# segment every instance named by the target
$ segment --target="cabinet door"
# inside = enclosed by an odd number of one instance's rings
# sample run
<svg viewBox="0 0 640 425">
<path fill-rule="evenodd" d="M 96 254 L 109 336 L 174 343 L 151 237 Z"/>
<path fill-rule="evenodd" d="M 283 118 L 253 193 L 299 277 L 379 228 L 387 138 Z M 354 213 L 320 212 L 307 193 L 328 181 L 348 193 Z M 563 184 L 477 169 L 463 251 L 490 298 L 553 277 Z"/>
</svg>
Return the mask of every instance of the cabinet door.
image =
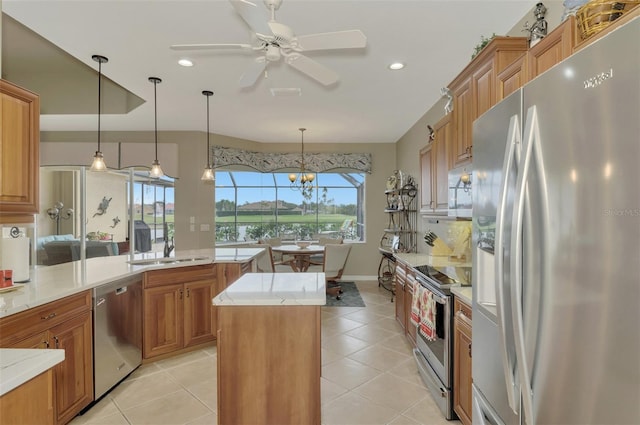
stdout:
<svg viewBox="0 0 640 425">
<path fill-rule="evenodd" d="M 434 143 L 432 142 L 420 151 L 420 166 L 421 180 L 420 189 L 421 197 L 420 201 L 421 205 L 420 211 L 425 212 L 431 212 L 435 206 L 433 201 L 432 182 L 432 178 L 433 172 L 432 168 L 433 162 L 432 157 L 433 153 L 432 148 Z"/>
<path fill-rule="evenodd" d="M 43 349 L 50 348 L 50 336 L 48 331 L 44 331 L 33 335 L 18 342 L 10 345 L 6 348 L 20 348 Z"/>
<path fill-rule="evenodd" d="M 569 19 L 555 29 L 548 35 L 531 48 L 528 53 L 528 62 L 529 80 L 531 80 L 552 67 L 572 54 L 573 50 L 575 25 L 573 25 L 573 20 Z"/>
<path fill-rule="evenodd" d="M 39 146 L 39 97 L 4 80 L 0 80 L 0 222 L 33 222 L 33 214 L 38 212 Z"/>
<path fill-rule="evenodd" d="M 212 300 L 214 296 L 214 283 L 208 280 L 185 284 L 184 325 L 184 346 L 186 347 L 214 340 L 217 330 L 212 320 Z"/>
<path fill-rule="evenodd" d="M 144 338 L 143 357 L 147 359 L 159 355 L 168 353 L 183 348 L 184 338 L 183 310 L 184 300 L 184 284 L 177 284 L 145 289 L 144 294 Z"/>
<path fill-rule="evenodd" d="M 520 58 L 515 61 L 496 76 L 497 83 L 496 94 L 496 102 L 500 101 L 523 86 L 527 80 L 526 59 L 526 55 L 522 54 Z"/>
<path fill-rule="evenodd" d="M 471 425 L 472 409 L 472 334 L 471 321 L 460 310 L 455 313 L 454 326 L 454 409 L 463 424 L 467 425 Z"/>
<path fill-rule="evenodd" d="M 65 349 L 65 360 L 54 367 L 54 385 L 56 420 L 58 424 L 65 424 L 84 408 L 93 401 L 93 361 L 92 338 L 92 323 L 91 312 L 86 312 L 50 329 L 51 340 L 51 348 Z"/>
<path fill-rule="evenodd" d="M 405 288 L 405 303 L 406 317 L 407 335 L 414 347 L 416 346 L 417 328 L 411 321 L 411 315 L 413 299 L 413 289 L 415 282 L 415 278 L 412 273 L 408 273 Z"/>
<path fill-rule="evenodd" d="M 454 128 L 454 141 L 452 145 L 452 166 L 455 167 L 470 163 L 471 159 L 471 138 L 472 124 L 474 119 L 472 87 L 471 78 L 468 78 L 453 90 L 454 104 L 453 116 Z"/>
<path fill-rule="evenodd" d="M 432 189 L 434 196 L 434 206 L 436 211 L 446 213 L 448 208 L 448 182 L 449 160 L 449 151 L 453 135 L 451 124 L 451 115 L 449 114 L 442 118 L 434 127 L 435 135 L 433 151 L 432 157 L 433 161 L 432 172 Z"/>
</svg>

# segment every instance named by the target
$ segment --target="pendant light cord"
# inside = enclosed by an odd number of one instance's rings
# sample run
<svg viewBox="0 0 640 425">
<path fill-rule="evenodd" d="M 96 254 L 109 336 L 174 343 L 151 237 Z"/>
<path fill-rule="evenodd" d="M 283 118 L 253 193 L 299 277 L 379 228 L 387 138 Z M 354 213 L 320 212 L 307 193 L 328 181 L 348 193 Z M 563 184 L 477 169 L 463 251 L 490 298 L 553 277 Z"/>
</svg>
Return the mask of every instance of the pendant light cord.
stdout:
<svg viewBox="0 0 640 425">
<path fill-rule="evenodd" d="M 99 74 L 98 95 L 98 148 L 98 152 L 102 151 L 101 150 L 101 130 L 100 132 L 101 126 L 101 69 L 102 61 L 100 60 L 98 61 L 99 65 Z"/>
<path fill-rule="evenodd" d="M 210 95 L 206 95 L 207 105 L 207 168 L 209 169 L 211 168 L 210 155 L 210 146 L 209 137 L 210 133 L 209 124 L 209 119 L 210 115 L 209 108 L 209 99 Z"/>
<path fill-rule="evenodd" d="M 155 160 L 158 161 L 158 157 L 157 126 L 157 80 L 153 79 L 154 87 L 154 110 L 155 138 Z"/>
</svg>

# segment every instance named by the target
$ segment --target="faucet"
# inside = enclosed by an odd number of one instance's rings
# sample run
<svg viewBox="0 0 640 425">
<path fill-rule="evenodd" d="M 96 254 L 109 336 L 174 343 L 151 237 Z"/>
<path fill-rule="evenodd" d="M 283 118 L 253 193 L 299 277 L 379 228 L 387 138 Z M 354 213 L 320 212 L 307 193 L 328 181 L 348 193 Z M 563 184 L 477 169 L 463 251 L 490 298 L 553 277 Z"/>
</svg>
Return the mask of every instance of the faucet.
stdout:
<svg viewBox="0 0 640 425">
<path fill-rule="evenodd" d="M 172 236 L 171 241 L 171 245 L 169 245 L 169 241 L 168 238 L 165 238 L 164 251 L 164 257 L 167 258 L 169 257 L 174 248 L 174 240 Z"/>
</svg>

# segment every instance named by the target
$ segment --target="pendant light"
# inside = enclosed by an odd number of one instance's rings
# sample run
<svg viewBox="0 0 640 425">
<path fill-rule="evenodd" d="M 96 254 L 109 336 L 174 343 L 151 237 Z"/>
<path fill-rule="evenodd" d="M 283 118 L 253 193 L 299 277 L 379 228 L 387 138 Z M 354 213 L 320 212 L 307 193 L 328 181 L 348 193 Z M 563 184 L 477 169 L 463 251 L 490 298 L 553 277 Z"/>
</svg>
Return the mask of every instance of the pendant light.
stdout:
<svg viewBox="0 0 640 425">
<path fill-rule="evenodd" d="M 207 106 L 207 152 L 206 150 L 207 158 L 207 165 L 205 169 L 201 178 L 202 181 L 215 181 L 215 176 L 211 165 L 210 156 L 211 158 L 210 152 L 209 133 L 210 135 L 209 124 L 209 115 L 210 117 L 209 108 L 209 98 L 215 93 L 206 90 L 201 93 L 206 96 Z"/>
<path fill-rule="evenodd" d="M 148 80 L 154 84 L 154 97 L 155 135 L 155 159 L 152 163 L 152 167 L 150 173 L 150 177 L 159 178 L 163 176 L 164 174 L 160 166 L 158 159 L 158 142 L 157 119 L 157 85 L 163 81 L 157 77 L 149 77 Z"/>
<path fill-rule="evenodd" d="M 97 138 L 98 143 L 97 150 L 95 153 L 92 164 L 89 171 L 106 171 L 107 168 L 104 159 L 101 149 L 100 139 L 101 139 L 100 121 L 101 117 L 101 80 L 102 74 L 101 69 L 102 63 L 108 63 L 108 58 L 98 55 L 93 55 L 92 58 L 94 61 L 98 62 L 99 66 L 98 81 L 98 115 Z"/>
</svg>

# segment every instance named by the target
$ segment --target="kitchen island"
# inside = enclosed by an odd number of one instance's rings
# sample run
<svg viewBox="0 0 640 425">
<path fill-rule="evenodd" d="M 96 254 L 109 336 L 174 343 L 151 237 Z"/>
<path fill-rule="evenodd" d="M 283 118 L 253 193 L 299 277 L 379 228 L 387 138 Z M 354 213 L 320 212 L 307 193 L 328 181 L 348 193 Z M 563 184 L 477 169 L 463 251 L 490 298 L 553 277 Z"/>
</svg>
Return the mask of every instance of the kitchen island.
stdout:
<svg viewBox="0 0 640 425">
<path fill-rule="evenodd" d="M 324 273 L 247 273 L 212 300 L 218 311 L 217 373 L 218 397 L 218 424 L 321 424 L 320 396 L 321 354 L 321 307 L 326 301 Z"/>
</svg>

